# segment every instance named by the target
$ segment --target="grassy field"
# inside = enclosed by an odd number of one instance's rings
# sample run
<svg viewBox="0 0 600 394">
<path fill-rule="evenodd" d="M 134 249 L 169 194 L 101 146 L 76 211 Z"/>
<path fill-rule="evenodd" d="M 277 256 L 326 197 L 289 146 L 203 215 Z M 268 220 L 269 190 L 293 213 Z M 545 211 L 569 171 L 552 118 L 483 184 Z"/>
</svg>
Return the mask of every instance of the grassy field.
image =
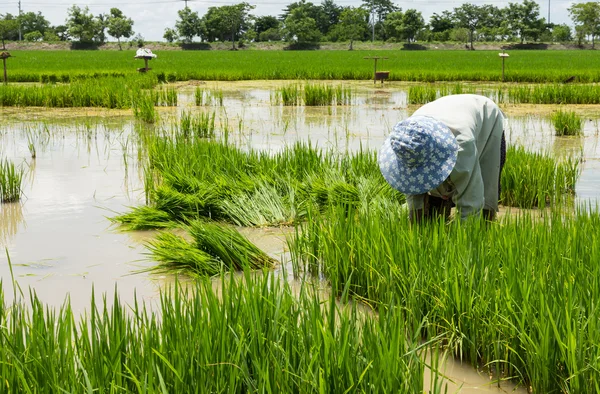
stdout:
<svg viewBox="0 0 600 394">
<path fill-rule="evenodd" d="M 373 62 L 363 57 L 378 56 L 389 58 L 378 62 L 378 70 L 390 70 L 390 80 L 419 81 L 501 81 L 501 62 L 497 51 L 365 51 L 159 51 L 157 59 L 150 62 L 151 72 L 167 80 L 239 80 L 276 79 L 367 80 L 372 78 Z M 124 75 L 137 73 L 136 68 L 143 66 L 143 62 L 134 58 L 134 51 L 15 51 L 8 63 L 9 79 L 14 82 L 31 82 L 45 80 L 67 80 L 65 76 Z M 600 54 L 596 51 L 534 51 L 520 50 L 511 52 L 506 62 L 505 80 L 509 82 L 561 82 L 573 77 L 580 82 L 600 82 L 600 71 L 597 66 L 600 62 Z"/>
</svg>

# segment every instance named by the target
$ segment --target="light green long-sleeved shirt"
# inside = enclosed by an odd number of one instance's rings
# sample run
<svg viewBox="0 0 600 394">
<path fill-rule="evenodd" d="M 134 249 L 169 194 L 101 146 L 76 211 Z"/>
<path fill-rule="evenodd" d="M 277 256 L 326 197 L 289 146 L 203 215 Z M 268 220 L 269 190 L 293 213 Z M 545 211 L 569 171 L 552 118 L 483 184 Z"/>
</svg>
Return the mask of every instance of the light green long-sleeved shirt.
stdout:
<svg viewBox="0 0 600 394">
<path fill-rule="evenodd" d="M 483 96 L 467 94 L 446 96 L 422 106 L 412 115 L 428 116 L 437 120 L 448 126 L 456 138 L 459 148 L 456 164 L 448 178 L 438 188 L 428 191 L 430 195 L 443 198 L 451 198 L 463 218 L 473 214 L 478 214 L 483 208 L 496 212 L 498 208 L 498 186 L 500 167 L 500 149 L 503 130 L 503 114 L 496 104 L 491 100 Z M 407 202 L 410 210 L 423 209 L 425 194 L 407 195 Z"/>
</svg>

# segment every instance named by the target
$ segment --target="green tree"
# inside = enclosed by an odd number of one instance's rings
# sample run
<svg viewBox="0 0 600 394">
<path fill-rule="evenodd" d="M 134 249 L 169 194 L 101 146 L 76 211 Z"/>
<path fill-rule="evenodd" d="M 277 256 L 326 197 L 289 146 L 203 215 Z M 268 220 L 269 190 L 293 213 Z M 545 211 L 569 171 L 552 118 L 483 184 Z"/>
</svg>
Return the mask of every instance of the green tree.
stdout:
<svg viewBox="0 0 600 394">
<path fill-rule="evenodd" d="M 303 8 L 294 8 L 284 21 L 284 37 L 288 42 L 301 44 L 308 43 L 310 44 L 319 42 L 321 35 L 317 27 L 316 21 L 308 15 L 307 11 Z"/>
<path fill-rule="evenodd" d="M 402 38 L 407 40 L 408 43 L 413 42 L 417 34 L 421 30 L 425 27 L 424 19 L 421 13 L 415 9 L 409 9 L 404 12 L 402 17 L 402 21 L 401 34 Z"/>
<path fill-rule="evenodd" d="M 2 49 L 6 49 L 5 46 L 5 40 L 13 39 L 18 33 L 18 24 L 16 19 L 10 18 L 10 14 L 6 14 L 0 21 L 0 38 L 2 42 Z"/>
<path fill-rule="evenodd" d="M 448 11 L 443 11 L 441 15 L 434 13 L 430 18 L 429 24 L 432 35 L 431 34 L 432 39 L 439 41 L 447 41 L 450 35 L 450 31 L 454 28 L 454 22 L 453 15 Z"/>
<path fill-rule="evenodd" d="M 393 38 L 397 40 L 401 40 L 403 38 L 402 33 L 403 35 L 403 13 L 400 11 L 395 11 L 388 14 L 383 22 L 383 26 L 385 31 L 385 36 L 388 38 Z"/>
<path fill-rule="evenodd" d="M 122 50 L 120 39 L 122 37 L 127 38 L 131 37 L 134 33 L 132 28 L 134 23 L 132 19 L 125 16 L 120 9 L 116 8 L 111 8 L 110 13 L 108 17 L 108 34 L 118 40 L 119 50 Z"/>
<path fill-rule="evenodd" d="M 554 42 L 568 42 L 573 40 L 571 28 L 569 26 L 565 24 L 560 24 L 562 25 L 554 25 L 552 29 L 552 38 Z"/>
<path fill-rule="evenodd" d="M 22 35 L 23 35 L 37 31 L 43 35 L 50 27 L 50 23 L 39 11 L 37 14 L 33 12 L 26 12 L 17 17 L 18 24 L 20 23 Z"/>
<path fill-rule="evenodd" d="M 68 31 L 68 27 L 65 25 L 58 25 L 52 27 L 52 31 L 57 35 L 60 41 L 66 41 L 70 40 L 70 36 Z"/>
<path fill-rule="evenodd" d="M 285 21 L 290 14 L 295 10 L 300 9 L 302 14 L 306 17 L 312 18 L 315 22 L 316 27 L 322 35 L 327 34 L 330 27 L 329 16 L 325 12 L 322 6 L 313 4 L 312 2 L 306 2 L 305 0 L 301 0 L 301 1 L 289 4 L 284 10 L 283 14 L 280 16 L 281 20 Z"/>
<path fill-rule="evenodd" d="M 167 42 L 171 43 L 175 42 L 178 38 L 177 31 L 173 29 L 169 28 L 166 28 L 164 32 L 163 37 Z"/>
<path fill-rule="evenodd" d="M 545 29 L 545 21 L 539 17 L 539 5 L 535 2 L 531 0 L 525 0 L 521 3 L 509 3 L 505 13 L 506 20 L 512 33 L 519 37 L 522 45 L 527 38 L 535 40 Z"/>
<path fill-rule="evenodd" d="M 322 33 L 327 34 L 333 28 L 339 24 L 342 12 L 343 12 L 344 8 L 338 5 L 332 0 L 322 0 L 321 7 L 322 11 L 325 16 L 324 20 Z"/>
<path fill-rule="evenodd" d="M 587 2 L 583 3 L 573 4 L 568 10 L 575 25 L 576 31 L 578 34 L 580 45 L 582 39 L 582 35 L 586 35 L 591 36 L 592 44 L 592 50 L 595 46 L 595 36 L 599 34 L 600 30 L 600 3 L 596 2 Z"/>
<path fill-rule="evenodd" d="M 186 7 L 182 10 L 178 11 L 179 19 L 180 20 L 176 21 L 175 28 L 177 31 L 179 36 L 183 38 L 184 42 L 191 43 L 194 36 L 201 36 L 202 34 L 201 20 L 199 17 L 197 12 L 193 12 L 189 7 Z"/>
<path fill-rule="evenodd" d="M 88 7 L 82 8 L 74 5 L 68 9 L 68 17 L 66 21 L 66 24 L 68 28 L 68 34 L 76 40 L 80 42 L 93 42 L 98 34 L 98 24 L 93 15 L 89 11 Z"/>
<path fill-rule="evenodd" d="M 25 41 L 32 42 L 37 42 L 42 40 L 44 36 L 38 31 L 32 31 L 32 32 L 25 33 L 23 37 Z"/>
<path fill-rule="evenodd" d="M 470 49 L 473 49 L 474 34 L 482 25 L 483 20 L 487 17 L 486 10 L 485 8 L 470 3 L 466 3 L 454 9 L 455 26 L 467 29 L 469 33 L 469 37 Z"/>
<path fill-rule="evenodd" d="M 232 49 L 235 49 L 235 41 L 240 39 L 251 27 L 252 16 L 248 13 L 256 7 L 245 2 L 230 6 L 210 7 L 203 19 L 209 39 L 214 38 L 218 38 L 223 41 L 228 40 L 232 41 Z"/>
<path fill-rule="evenodd" d="M 348 7 L 342 11 L 340 18 L 339 29 L 340 39 L 350 40 L 349 50 L 353 50 L 353 42 L 356 40 L 362 40 L 368 32 L 369 26 L 368 27 L 369 12 L 362 8 Z"/>
<path fill-rule="evenodd" d="M 270 29 L 279 29 L 281 24 L 281 23 L 276 17 L 267 15 L 268 16 L 260 16 L 255 18 L 254 23 L 254 29 L 257 37 L 262 33 Z"/>
<path fill-rule="evenodd" d="M 391 0 L 363 0 L 361 7 L 367 10 L 372 15 L 371 20 L 371 28 L 373 32 L 377 32 L 377 37 L 384 40 L 388 38 L 386 34 L 387 31 L 383 23 L 387 17 L 387 15 L 393 12 L 401 11 L 401 8 L 394 5 Z M 376 39 L 373 35 L 372 40 Z"/>
</svg>

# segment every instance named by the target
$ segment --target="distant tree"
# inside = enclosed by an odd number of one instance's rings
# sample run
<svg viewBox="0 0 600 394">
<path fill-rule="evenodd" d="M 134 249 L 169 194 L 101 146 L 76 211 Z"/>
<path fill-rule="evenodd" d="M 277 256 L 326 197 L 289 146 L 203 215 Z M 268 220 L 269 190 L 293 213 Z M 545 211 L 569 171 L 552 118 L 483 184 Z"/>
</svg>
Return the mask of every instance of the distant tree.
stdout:
<svg viewBox="0 0 600 394">
<path fill-rule="evenodd" d="M 294 8 L 284 21 L 284 37 L 288 42 L 295 43 L 315 43 L 319 42 L 321 35 L 317 27 L 316 21 L 308 15 L 306 10 L 302 8 Z"/>
<path fill-rule="evenodd" d="M 111 8 L 110 13 L 108 17 L 108 34 L 117 39 L 118 40 L 119 50 L 122 50 L 120 39 L 122 37 L 127 38 L 131 37 L 134 33 L 132 29 L 134 23 L 132 19 L 125 16 L 120 9 L 116 8 Z"/>
<path fill-rule="evenodd" d="M 571 28 L 568 25 L 564 24 L 560 24 L 562 25 L 554 25 L 552 29 L 552 40 L 555 42 L 568 42 L 573 40 Z"/>
<path fill-rule="evenodd" d="M 21 31 L 23 36 L 28 33 L 35 32 L 37 31 L 43 35 L 50 27 L 50 23 L 39 11 L 37 14 L 33 12 L 26 12 L 17 17 L 17 20 L 21 27 Z"/>
<path fill-rule="evenodd" d="M 580 43 L 581 45 L 581 35 L 587 35 L 591 37 L 592 43 L 592 50 L 595 46 L 595 38 L 600 32 L 600 3 L 596 2 L 587 2 L 585 3 L 581 3 L 573 4 L 568 10 L 575 25 L 576 30 L 578 34 Z"/>
<path fill-rule="evenodd" d="M 296 15 L 302 14 L 305 17 L 313 19 L 318 30 L 322 35 L 327 34 L 330 27 L 329 16 L 325 12 L 322 6 L 313 4 L 312 2 L 306 2 L 306 0 L 300 0 L 299 2 L 291 3 L 285 8 L 283 13 L 280 17 L 282 21 L 285 21 L 292 11 L 301 10 L 296 12 Z"/>
<path fill-rule="evenodd" d="M 403 17 L 403 13 L 400 11 L 395 11 L 388 14 L 383 22 L 385 33 L 386 38 L 393 38 L 397 40 L 401 40 L 402 38 Z"/>
<path fill-rule="evenodd" d="M 470 39 L 470 33 L 468 29 L 466 28 L 460 27 L 456 27 L 450 31 L 450 40 L 463 43 L 468 43 Z"/>
<path fill-rule="evenodd" d="M 58 25 L 53 27 L 52 28 L 53 32 L 59 37 L 60 41 L 67 41 L 71 38 L 68 31 L 68 27 L 64 25 Z"/>
<path fill-rule="evenodd" d="M 169 28 L 166 28 L 164 32 L 163 37 L 167 42 L 171 43 L 175 42 L 178 38 L 177 32 L 173 29 Z"/>
<path fill-rule="evenodd" d="M 255 18 L 254 23 L 254 29 L 258 41 L 265 41 L 261 38 L 261 34 L 264 32 L 270 31 L 271 33 L 280 29 L 281 22 L 277 18 L 273 16 L 260 16 Z"/>
<path fill-rule="evenodd" d="M 344 8 L 338 5 L 332 0 L 323 0 L 320 6 L 321 6 L 322 11 L 325 16 L 324 20 L 322 33 L 327 34 L 332 28 L 340 23 L 341 14 Z"/>
<path fill-rule="evenodd" d="M 474 34 L 482 25 L 483 20 L 486 18 L 486 10 L 482 7 L 470 3 L 466 3 L 454 9 L 455 26 L 467 29 L 469 33 L 469 38 L 470 48 L 473 49 Z"/>
<path fill-rule="evenodd" d="M 185 42 L 191 43 L 194 36 L 201 36 L 202 32 L 201 25 L 201 20 L 199 17 L 197 12 L 193 12 L 189 7 L 186 7 L 182 10 L 178 11 L 179 19 L 175 24 L 175 28 L 177 31 L 179 36 L 182 37 Z"/>
<path fill-rule="evenodd" d="M 107 41 L 106 36 L 106 31 L 108 27 L 109 16 L 105 14 L 100 14 L 95 17 L 94 21 L 96 26 L 96 33 L 93 40 L 101 44 L 105 43 Z"/>
<path fill-rule="evenodd" d="M 49 29 L 44 33 L 43 40 L 43 41 L 48 42 L 56 42 L 60 41 L 60 37 L 55 33 L 53 29 Z"/>
<path fill-rule="evenodd" d="M 79 42 L 93 42 L 98 34 L 98 24 L 93 15 L 89 13 L 89 9 L 87 6 L 83 9 L 75 5 L 74 5 L 68 9 L 68 17 L 66 21 L 69 35 Z"/>
<path fill-rule="evenodd" d="M 25 39 L 23 40 L 30 42 L 37 42 L 42 40 L 44 36 L 38 31 L 34 31 L 26 33 L 23 37 Z"/>
<path fill-rule="evenodd" d="M 401 11 L 401 8 L 394 5 L 391 0 L 363 0 L 362 8 L 366 9 L 369 13 L 373 15 L 371 19 L 371 29 L 376 33 L 379 38 L 384 40 L 388 38 L 386 35 L 386 30 L 383 22 L 387 19 L 387 15 L 393 12 Z M 371 38 L 375 40 L 375 37 Z"/>
<path fill-rule="evenodd" d="M 402 17 L 402 21 L 401 34 L 402 38 L 407 40 L 408 43 L 413 42 L 417 34 L 421 30 L 425 27 L 424 19 L 421 13 L 415 9 L 409 9 L 404 12 Z"/>
<path fill-rule="evenodd" d="M 339 32 L 341 39 L 345 39 L 350 41 L 349 50 L 353 50 L 353 41 L 363 39 L 368 32 L 369 26 L 368 27 L 369 12 L 362 8 L 349 7 L 349 8 L 344 9 L 340 16 Z"/>
<path fill-rule="evenodd" d="M 240 39 L 251 27 L 250 23 L 253 17 L 248 13 L 256 7 L 245 2 L 240 4 L 216 7 L 209 7 L 208 11 L 203 18 L 209 40 L 217 38 L 223 41 L 228 40 L 232 41 L 232 49 L 235 49 L 235 43 L 236 39 Z"/>
<path fill-rule="evenodd" d="M 8 20 L 6 14 L 0 21 L 0 38 L 2 42 L 2 49 L 5 49 L 5 40 L 13 39 L 18 32 L 18 24 L 16 19 L 9 18 Z"/>
<path fill-rule="evenodd" d="M 539 6 L 535 1 L 529 0 L 524 0 L 520 3 L 509 3 L 505 13 L 506 20 L 512 33 L 519 37 L 522 45 L 527 38 L 536 40 L 545 28 L 545 21 L 539 17 Z"/>
<path fill-rule="evenodd" d="M 429 24 L 431 29 L 431 32 L 436 33 L 440 33 L 448 31 L 452 29 L 455 25 L 452 14 L 448 10 L 443 11 L 441 15 L 434 13 L 430 18 Z"/>
</svg>

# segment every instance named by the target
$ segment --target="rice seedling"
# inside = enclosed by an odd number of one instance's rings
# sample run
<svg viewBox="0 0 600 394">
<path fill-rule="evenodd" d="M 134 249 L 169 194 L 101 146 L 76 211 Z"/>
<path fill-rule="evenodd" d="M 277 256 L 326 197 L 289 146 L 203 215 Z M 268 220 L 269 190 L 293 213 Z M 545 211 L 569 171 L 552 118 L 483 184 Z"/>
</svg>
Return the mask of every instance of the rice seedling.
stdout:
<svg viewBox="0 0 600 394">
<path fill-rule="evenodd" d="M 424 367 L 418 355 L 429 347 L 418 343 L 420 327 L 407 325 L 395 309 L 382 310 L 377 317 L 362 313 L 355 305 L 339 308 L 334 297 L 323 297 L 308 283 L 297 297 L 288 284 L 271 276 L 245 274 L 242 282 L 231 276 L 222 276 L 219 290 L 214 290 L 212 281 L 200 281 L 183 289 L 178 285 L 161 293 L 156 310 L 151 310 L 138 299 L 129 306 L 120 301 L 116 291 L 112 298 L 92 296 L 90 307 L 82 317 L 72 310 L 67 299 L 59 311 L 45 306 L 32 290 L 28 302 L 15 301 L 6 305 L 4 293 L 0 293 L 0 344 L 3 350 L 0 355 L 0 371 L 3 387 L 9 387 L 11 392 L 34 392 L 45 393 L 68 392 L 144 392 L 148 393 L 189 392 L 192 387 L 199 392 L 301 392 L 306 393 L 368 391 L 422 393 Z"/>
<path fill-rule="evenodd" d="M 303 101 L 306 106 L 324 106 L 333 105 L 335 102 L 335 93 L 333 87 L 327 85 L 309 84 L 305 84 L 303 91 Z"/>
<path fill-rule="evenodd" d="M 567 111 L 559 110 L 552 114 L 551 119 L 553 125 L 555 129 L 557 136 L 577 136 L 582 134 L 583 120 L 579 115 L 573 111 Z"/>
<path fill-rule="evenodd" d="M 293 84 L 285 86 L 278 89 L 278 97 L 280 97 L 282 102 L 284 106 L 295 106 L 300 104 L 301 96 L 301 90 L 297 84 Z"/>
<path fill-rule="evenodd" d="M 507 92 L 507 98 L 510 103 L 552 104 L 596 104 L 600 103 L 600 86 L 594 85 L 570 84 L 550 84 L 546 85 L 539 85 L 529 86 L 525 85 L 508 87 Z"/>
<path fill-rule="evenodd" d="M 201 87 L 196 87 L 194 93 L 195 105 L 197 106 L 201 106 L 205 105 L 204 96 L 204 89 L 200 88 Z"/>
<path fill-rule="evenodd" d="M 165 89 L 161 89 L 152 91 L 153 99 L 155 106 L 177 106 L 178 99 L 176 90 L 172 88 L 167 88 Z"/>
<path fill-rule="evenodd" d="M 7 203 L 19 201 L 22 194 L 22 184 L 24 172 L 23 168 L 18 166 L 6 159 L 0 160 L 0 202 Z"/>
<path fill-rule="evenodd" d="M 215 136 L 215 113 L 210 114 L 202 113 L 196 114 L 195 116 L 189 111 L 183 111 L 180 116 L 180 121 L 179 134 L 184 138 L 211 138 Z"/>
<path fill-rule="evenodd" d="M 158 119 L 158 114 L 155 108 L 154 103 L 154 96 L 150 93 L 145 93 L 140 91 L 136 96 L 133 101 L 133 111 L 135 118 L 139 119 L 147 123 L 155 123 Z"/>
<path fill-rule="evenodd" d="M 505 205 L 526 208 L 543 208 L 551 204 L 563 202 L 574 193 L 576 181 L 579 175 L 578 159 L 571 157 L 559 162 L 553 157 L 547 153 L 529 152 L 522 147 L 515 147 L 509 146 L 507 150 L 507 158 L 502 173 L 500 202 Z"/>
<path fill-rule="evenodd" d="M 479 368 L 486 369 L 497 378 L 518 380 L 533 392 L 594 392 L 600 381 L 600 375 L 595 367 L 600 351 L 596 344 L 600 329 L 596 323 L 598 301 L 600 296 L 600 267 L 592 262 L 600 258 L 600 245 L 595 236 L 600 220 L 598 212 L 578 212 L 566 218 L 557 210 L 536 220 L 528 215 L 504 217 L 500 223 L 485 225 L 478 217 L 463 223 L 458 220 L 448 224 L 436 221 L 411 227 L 405 211 L 375 207 L 359 212 L 347 207 L 332 207 L 323 213 L 313 212 L 311 219 L 301 223 L 290 239 L 290 249 L 295 267 L 324 275 L 337 295 L 349 292 L 374 304 L 392 305 L 404 311 L 406 322 L 427 320 L 424 338 L 440 338 L 449 352 Z"/>
</svg>

